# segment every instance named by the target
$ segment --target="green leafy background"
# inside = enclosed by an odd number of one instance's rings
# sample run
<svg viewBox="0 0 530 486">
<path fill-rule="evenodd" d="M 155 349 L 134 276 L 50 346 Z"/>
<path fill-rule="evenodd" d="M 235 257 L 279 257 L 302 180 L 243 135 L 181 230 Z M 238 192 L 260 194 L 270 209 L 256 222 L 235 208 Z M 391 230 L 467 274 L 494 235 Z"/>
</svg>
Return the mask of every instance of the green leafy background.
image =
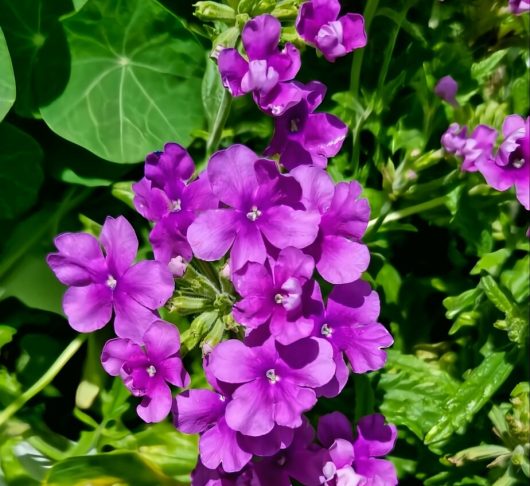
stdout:
<svg viewBox="0 0 530 486">
<path fill-rule="evenodd" d="M 272 121 L 258 111 L 249 96 L 229 101 L 209 54 L 214 44 L 235 45 L 241 27 L 250 16 L 270 11 L 284 22 L 283 41 L 295 42 L 303 51 L 302 82 L 317 79 L 329 86 L 323 109 L 339 115 L 351 128 L 341 153 L 330 162 L 329 171 L 336 181 L 359 179 L 373 211 L 366 239 L 373 257 L 365 277 L 382 296 L 382 321 L 396 338 L 384 370 L 363 376 L 352 375 L 341 397 L 321 400 L 309 419 L 333 410 L 343 411 L 351 420 L 378 410 L 399 428 L 399 440 L 390 458 L 397 467 L 401 484 L 452 485 L 525 485 L 530 477 L 528 379 L 529 219 L 511 191 L 500 193 L 489 188 L 479 174 L 461 173 L 457 160 L 442 153 L 440 136 L 453 121 L 472 127 L 482 122 L 500 129 L 506 114 L 529 115 L 529 14 L 511 15 L 504 0 L 374 0 L 343 2 L 345 11 L 364 12 L 369 41 L 367 47 L 330 65 L 298 39 L 293 27 L 299 0 L 229 0 L 217 6 L 208 1 L 195 12 L 192 2 L 171 0 L 0 0 L 0 302 L 0 485 L 187 484 L 197 456 L 197 437 L 179 434 L 168 421 L 152 426 L 143 425 L 134 412 L 135 401 L 119 381 L 111 380 L 100 368 L 99 353 L 111 330 L 76 337 L 61 313 L 62 288 L 44 262 L 57 232 L 82 230 L 97 234 L 105 216 L 123 214 L 132 221 L 143 241 L 141 256 L 148 256 L 147 227 L 131 207 L 131 181 L 140 179 L 144 155 L 170 140 L 186 145 L 200 168 L 212 150 L 238 141 L 262 152 L 272 133 Z M 178 319 L 194 386 L 204 386 L 198 346 L 202 337 L 219 337 L 226 323 L 213 311 Z M 435 82 L 448 73 L 459 82 L 458 107 L 453 108 L 433 95 Z"/>
</svg>

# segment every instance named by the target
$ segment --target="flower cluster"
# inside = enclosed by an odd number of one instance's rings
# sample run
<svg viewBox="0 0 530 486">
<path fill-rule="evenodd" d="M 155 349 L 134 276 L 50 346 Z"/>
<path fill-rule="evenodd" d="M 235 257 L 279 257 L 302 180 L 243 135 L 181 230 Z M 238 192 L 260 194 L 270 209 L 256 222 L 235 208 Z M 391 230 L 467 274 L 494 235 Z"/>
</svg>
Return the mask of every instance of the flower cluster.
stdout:
<svg viewBox="0 0 530 486">
<path fill-rule="evenodd" d="M 193 475 L 193 484 L 291 484 L 292 479 L 306 485 L 397 484 L 396 473 L 391 463 L 379 458 L 391 450 L 396 438 L 395 426 L 385 425 L 381 414 L 360 418 L 354 435 L 347 418 L 337 412 L 320 418 L 317 443 L 306 413 L 314 407 L 319 397 L 336 397 L 346 385 L 350 373 L 364 373 L 382 368 L 387 357 L 384 349 L 392 344 L 392 337 L 378 319 L 380 307 L 378 295 L 361 277 L 371 258 L 362 238 L 369 221 L 369 206 L 357 181 L 334 183 L 325 170 L 328 158 L 337 154 L 347 134 L 346 124 L 331 114 L 315 112 L 325 94 L 325 86 L 315 81 L 303 85 L 294 79 L 300 67 L 300 53 L 291 43 L 279 48 L 281 25 L 272 15 L 262 15 L 248 21 L 241 32 L 245 57 L 232 47 L 219 52 L 218 65 L 222 81 L 233 97 L 251 93 L 258 107 L 274 119 L 275 133 L 263 157 L 238 143 L 213 154 L 204 171 L 197 175 L 190 154 L 179 144 L 167 143 L 162 151 L 147 155 L 144 178 L 133 186 L 136 211 L 153 224 L 149 237 L 155 260 L 133 263 L 139 245 L 131 225 L 122 217 L 106 219 L 99 241 L 92 235 L 67 233 L 56 237 L 57 250 L 47 260 L 61 282 L 69 286 L 64 298 L 64 310 L 72 327 L 81 332 L 95 331 L 110 321 L 113 311 L 116 337 L 105 344 L 100 360 L 108 374 L 120 377 L 133 395 L 142 398 L 137 413 L 146 422 L 161 421 L 172 411 L 176 428 L 185 433 L 200 434 L 198 465 Z M 366 43 L 362 16 L 352 13 L 338 18 L 340 5 L 336 1 L 313 0 L 303 4 L 296 25 L 302 37 L 319 48 L 330 61 Z M 202 344 L 203 369 L 209 388 L 184 390 L 173 399 L 169 385 L 184 388 L 191 382 L 181 360 L 181 336 L 170 318 L 172 312 L 197 313 L 199 322 L 208 323 L 192 332 Z M 193 348 L 189 341 L 182 335 L 183 349 Z M 330 291 L 322 295 L 322 281 Z"/>
</svg>

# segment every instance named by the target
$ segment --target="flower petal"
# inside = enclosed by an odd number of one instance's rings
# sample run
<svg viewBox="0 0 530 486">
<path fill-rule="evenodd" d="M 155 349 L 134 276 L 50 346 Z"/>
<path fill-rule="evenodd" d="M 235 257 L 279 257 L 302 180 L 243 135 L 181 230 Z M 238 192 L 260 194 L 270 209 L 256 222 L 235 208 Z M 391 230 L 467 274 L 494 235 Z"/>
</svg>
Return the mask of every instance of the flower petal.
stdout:
<svg viewBox="0 0 530 486">
<path fill-rule="evenodd" d="M 241 86 L 242 79 L 248 71 L 248 63 L 239 53 L 235 48 L 225 48 L 220 53 L 218 57 L 218 66 L 222 81 L 224 87 L 228 89 L 231 95 L 235 97 L 245 94 Z"/>
<path fill-rule="evenodd" d="M 141 419 L 148 423 L 159 422 L 165 419 L 171 410 L 172 398 L 171 391 L 169 387 L 162 378 L 154 381 L 149 388 L 149 395 L 145 396 L 142 401 L 137 407 L 137 413 Z"/>
<path fill-rule="evenodd" d="M 236 272 L 248 262 L 264 263 L 267 256 L 267 252 L 265 246 L 261 233 L 254 222 L 244 221 L 240 226 L 232 248 L 230 254 L 230 265 L 231 271 Z"/>
<path fill-rule="evenodd" d="M 103 225 L 100 237 L 100 241 L 105 249 L 107 257 L 107 262 L 110 272 L 114 278 L 121 276 L 132 264 L 136 256 L 138 248 L 138 241 L 134 230 L 129 222 L 122 216 L 115 218 L 108 216 Z"/>
<path fill-rule="evenodd" d="M 229 383 L 244 383 L 253 380 L 258 377 L 258 372 L 255 367 L 256 355 L 252 348 L 247 347 L 240 341 L 233 339 L 219 343 L 214 349 L 210 358 L 210 368 L 215 377 L 220 380 Z"/>
<path fill-rule="evenodd" d="M 114 328 L 117 335 L 122 338 L 128 338 L 139 344 L 143 344 L 143 337 L 147 329 L 153 321 L 159 319 L 155 313 L 124 293 L 117 293 L 114 297 L 114 305 L 115 313 Z"/>
<path fill-rule="evenodd" d="M 83 287 L 72 287 L 68 288 L 63 297 L 63 309 L 68 319 L 70 326 L 78 332 L 91 332 L 102 328 L 110 321 L 112 314 L 112 291 L 108 286 L 100 284 L 91 284 Z"/>
<path fill-rule="evenodd" d="M 397 430 L 395 426 L 391 424 L 385 424 L 385 417 L 380 414 L 373 414 L 360 418 L 357 424 L 357 435 L 354 444 L 356 455 L 357 457 L 378 456 L 383 456 L 389 453 L 394 447 L 397 437 Z"/>
<path fill-rule="evenodd" d="M 339 412 L 334 412 L 321 416 L 318 423 L 317 434 L 318 439 L 323 446 L 329 448 L 336 439 L 343 439 L 349 442 L 353 442 L 353 436 L 352 427 L 347 417 L 343 414 Z"/>
<path fill-rule="evenodd" d="M 380 307 L 380 303 L 378 293 L 372 290 L 369 283 L 362 280 L 358 280 L 351 283 L 342 285 L 335 285 L 328 297 L 326 315 L 327 321 L 334 325 L 363 324 L 375 323 L 379 317 Z"/>
<path fill-rule="evenodd" d="M 253 18 L 245 24 L 242 33 L 242 41 L 246 52 L 250 60 L 257 60 L 266 59 L 276 51 L 279 42 L 281 30 L 281 25 L 278 19 L 271 15 L 265 14 Z"/>
<path fill-rule="evenodd" d="M 222 396 L 210 390 L 202 389 L 191 389 L 176 396 L 173 407 L 173 422 L 176 428 L 182 432 L 189 434 L 199 433 L 203 432 L 212 424 L 218 421 L 219 418 L 223 416 L 226 404 Z"/>
<path fill-rule="evenodd" d="M 323 170 L 317 167 L 299 166 L 291 170 L 291 174 L 300 184 L 302 188 L 302 202 L 306 209 L 311 210 L 317 210 L 322 214 L 329 208 L 334 194 L 334 185 L 330 176 Z"/>
<path fill-rule="evenodd" d="M 364 19 L 362 15 L 354 13 L 348 13 L 337 20 L 342 24 L 343 37 L 342 42 L 347 52 L 351 52 L 359 48 L 366 46 L 367 42 L 367 38 L 364 25 Z"/>
<path fill-rule="evenodd" d="M 106 372 L 112 376 L 117 376 L 119 375 L 123 365 L 133 353 L 141 353 L 141 348 L 136 344 L 127 339 L 115 338 L 117 339 L 112 339 L 106 342 L 101 353 L 101 363 Z"/>
<path fill-rule="evenodd" d="M 146 348 L 147 354 L 153 361 L 158 362 L 177 354 L 180 348 L 180 334 L 178 330 L 174 325 L 161 320 L 155 320 L 146 331 L 143 337 L 143 341 Z"/>
</svg>

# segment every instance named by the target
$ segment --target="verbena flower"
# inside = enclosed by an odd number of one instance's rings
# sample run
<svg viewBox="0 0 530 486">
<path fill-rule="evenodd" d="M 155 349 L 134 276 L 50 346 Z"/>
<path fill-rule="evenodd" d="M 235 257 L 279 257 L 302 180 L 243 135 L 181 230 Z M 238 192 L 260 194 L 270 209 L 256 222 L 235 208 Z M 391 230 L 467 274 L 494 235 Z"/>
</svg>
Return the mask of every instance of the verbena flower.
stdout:
<svg viewBox="0 0 530 486">
<path fill-rule="evenodd" d="M 468 172 L 475 172 L 478 170 L 477 163 L 491 159 L 493 150 L 497 136 L 497 131 L 486 125 L 478 125 L 473 131 L 470 137 L 467 136 L 467 127 L 462 127 L 454 122 L 442 136 L 441 141 L 442 145 L 447 152 L 455 155 L 463 160 L 461 170 Z"/>
<path fill-rule="evenodd" d="M 289 247 L 303 248 L 314 242 L 318 229 L 320 215 L 314 211 L 306 211 L 299 202 L 301 192 L 298 183 L 290 177 L 281 175 L 273 161 L 261 159 L 248 148 L 242 145 L 234 145 L 213 155 L 206 171 L 212 192 L 224 206 L 219 209 L 207 210 L 199 214 L 188 230 L 187 238 L 196 257 L 208 261 L 214 261 L 223 257 L 230 250 L 230 268 L 233 273 L 238 270 L 247 262 L 264 263 L 267 256 L 266 241 L 279 249 Z"/>
<path fill-rule="evenodd" d="M 308 43 L 318 48 L 327 60 L 333 62 L 335 59 L 366 45 L 367 39 L 364 27 L 364 18 L 359 14 L 349 13 L 339 18 L 340 4 L 338 0 L 311 0 L 302 4 L 295 24 L 297 32 Z"/>
<path fill-rule="evenodd" d="M 177 143 L 166 143 L 163 152 L 155 152 L 148 155 L 145 162 L 145 177 L 133 186 L 135 207 L 142 216 L 156 224 L 150 234 L 150 241 L 156 259 L 169 265 L 173 273 L 178 276 L 182 275 L 182 260 L 189 261 L 192 257 L 192 252 L 186 237 L 187 229 L 194 219 L 196 211 L 218 207 L 218 202 L 213 195 L 205 175 L 190 183 L 188 181 L 192 176 L 195 168 L 192 160 L 187 151 Z"/>
<path fill-rule="evenodd" d="M 502 129 L 504 137 L 495 158 L 482 159 L 475 164 L 490 186 L 499 191 L 504 191 L 514 186 L 518 200 L 528 211 L 530 208 L 530 116 L 525 120 L 517 115 L 511 115 L 505 118 Z"/>
<path fill-rule="evenodd" d="M 370 257 L 367 247 L 360 242 L 368 224 L 370 211 L 367 199 L 359 199 L 362 188 L 356 181 L 348 182 L 341 182 L 335 185 L 327 173 L 316 167 L 299 166 L 290 172 L 302 187 L 302 202 L 306 208 L 320 212 L 321 218 L 318 235 L 314 243 L 303 251 L 314 257 L 317 269 L 324 279 L 333 284 L 339 284 L 348 283 L 358 279 L 368 266 Z"/>
<path fill-rule="evenodd" d="M 522 13 L 530 11 L 530 1 L 526 0 L 509 0 L 509 8 L 512 13 L 517 14 L 522 14 Z"/>
<path fill-rule="evenodd" d="M 71 327 L 80 332 L 92 332 L 105 326 L 111 320 L 113 309 L 115 314 L 114 327 L 117 335 L 141 343 L 143 335 L 150 324 L 158 318 L 154 311 L 164 305 L 174 291 L 174 281 L 166 265 L 153 261 L 143 261 L 133 264 L 138 248 L 138 240 L 131 225 L 122 215 L 117 218 L 107 217 L 101 231 L 99 241 L 88 233 L 64 233 L 56 237 L 55 242 L 58 252 L 48 255 L 47 260 L 48 264 L 62 283 L 69 286 L 63 298 L 63 308 Z"/>
<path fill-rule="evenodd" d="M 217 379 L 239 385 L 232 395 L 232 400 L 227 406 L 225 414 L 227 424 L 231 428 L 249 436 L 260 436 L 268 433 L 277 425 L 293 428 L 302 426 L 302 413 L 312 408 L 316 402 L 315 388 L 323 385 L 331 379 L 335 371 L 332 346 L 324 340 L 315 338 L 307 338 L 285 347 L 276 343 L 270 337 L 263 344 L 251 347 L 237 340 L 225 341 L 216 346 L 211 355 L 211 371 Z"/>
<path fill-rule="evenodd" d="M 378 294 L 372 290 L 367 282 L 359 280 L 349 284 L 335 286 L 328 297 L 326 307 L 315 321 L 314 335 L 325 338 L 332 344 L 335 353 L 336 373 L 334 379 L 318 390 L 320 394 L 330 397 L 338 395 L 344 387 L 348 378 L 349 372 L 344 361 L 343 353 L 345 354 L 354 373 L 364 373 L 382 368 L 386 361 L 386 352 L 382 349 L 393 345 L 393 338 L 383 325 L 377 322 L 380 309 L 380 303 Z M 322 297 L 319 295 L 314 298 L 321 301 Z M 315 291 L 320 293 L 319 287 L 315 287 Z"/>
<path fill-rule="evenodd" d="M 397 476 L 393 464 L 389 461 L 377 458 L 388 454 L 392 449 L 398 434 L 394 425 L 385 425 L 383 415 L 375 414 L 363 417 L 357 422 L 355 439 L 349 421 L 341 412 L 334 412 L 320 417 L 317 433 L 319 440 L 323 446 L 329 448 L 329 460 L 324 466 L 322 472 L 322 484 L 341 486 L 356 485 L 376 486 L 380 485 L 391 486 L 397 484 Z"/>
<path fill-rule="evenodd" d="M 304 310 L 311 296 L 311 289 L 306 284 L 312 276 L 314 267 L 313 259 L 296 248 L 288 247 L 280 252 L 276 261 L 272 263 L 268 261 L 264 264 L 248 263 L 232 277 L 236 291 L 243 297 L 234 307 L 233 314 L 236 321 L 250 328 L 255 328 L 267 322 L 271 333 L 277 341 L 283 344 L 289 344 L 297 340 L 310 335 L 313 328 L 313 319 L 304 316 Z"/>
<path fill-rule="evenodd" d="M 262 109 L 277 114 L 281 113 L 280 103 L 273 101 L 283 96 L 287 87 L 282 87 L 280 82 L 292 80 L 300 68 L 301 63 L 299 51 L 290 43 L 286 43 L 281 52 L 278 47 L 281 30 L 281 24 L 275 17 L 266 14 L 255 17 L 246 23 L 242 32 L 242 42 L 248 57 L 248 61 L 242 57 L 236 49 L 232 48 L 223 49 L 218 56 L 218 65 L 223 84 L 233 96 L 238 96 L 252 92 L 257 103 Z"/>
<path fill-rule="evenodd" d="M 105 344 L 101 356 L 101 361 L 104 369 L 112 376 L 120 376 L 128 389 L 137 397 L 143 397 L 137 408 L 138 415 L 146 422 L 158 422 L 164 419 L 171 411 L 172 397 L 171 391 L 167 383 L 181 387 L 187 386 L 190 382 L 190 377 L 184 368 L 178 353 L 180 348 L 180 338 L 178 330 L 171 324 L 158 320 L 151 324 L 142 337 L 143 347 L 129 340 L 117 338 L 110 340 Z"/>
<path fill-rule="evenodd" d="M 458 84 L 449 74 L 439 79 L 435 87 L 434 91 L 437 96 L 454 106 L 458 106 L 458 103 L 456 99 L 456 95 L 458 91 Z"/>
<path fill-rule="evenodd" d="M 337 155 L 348 132 L 347 126 L 337 117 L 328 113 L 314 113 L 315 109 L 320 105 L 324 97 L 326 89 L 322 83 L 314 81 L 304 85 L 297 82 L 292 83 L 300 92 L 300 101 L 279 116 L 275 117 L 275 129 L 273 138 L 265 151 L 265 155 L 280 154 L 280 163 L 289 170 L 301 164 L 314 165 L 325 168 L 327 164 L 327 158 Z"/>
</svg>

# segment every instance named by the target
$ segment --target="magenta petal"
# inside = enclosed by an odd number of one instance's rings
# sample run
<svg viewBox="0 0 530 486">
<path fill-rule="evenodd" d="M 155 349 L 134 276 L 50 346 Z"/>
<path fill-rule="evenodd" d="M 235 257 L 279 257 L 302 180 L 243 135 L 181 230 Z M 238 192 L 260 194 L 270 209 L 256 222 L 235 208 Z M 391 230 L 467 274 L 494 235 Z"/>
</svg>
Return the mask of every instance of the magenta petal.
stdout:
<svg viewBox="0 0 530 486">
<path fill-rule="evenodd" d="M 105 261 L 97 240 L 91 235 L 84 233 L 63 233 L 55 238 L 54 242 L 59 252 L 48 255 L 47 262 L 50 267 L 60 282 L 66 285 L 87 285 L 102 277 L 107 278 Z"/>
<path fill-rule="evenodd" d="M 239 215 L 234 211 L 230 209 L 217 209 L 213 210 L 208 210 L 200 214 L 187 230 L 187 237 L 195 256 L 203 260 L 210 261 L 218 260 L 225 255 L 233 243 L 236 235 L 239 224 Z"/>
<path fill-rule="evenodd" d="M 267 253 L 261 233 L 255 223 L 245 221 L 240 226 L 239 231 L 235 239 L 230 255 L 230 265 L 231 271 L 236 272 L 248 262 L 264 263 L 267 255 Z"/>
<path fill-rule="evenodd" d="M 299 249 L 292 247 L 287 247 L 281 251 L 274 267 L 274 278 L 276 285 L 282 284 L 287 281 L 290 277 L 295 277 L 303 283 L 312 277 L 314 266 L 314 262 L 313 258 L 305 254 Z"/>
<path fill-rule="evenodd" d="M 347 52 L 351 52 L 359 48 L 366 46 L 367 38 L 364 26 L 364 19 L 362 15 L 354 13 L 349 13 L 337 19 L 342 24 L 343 36 L 342 42 Z"/>
<path fill-rule="evenodd" d="M 222 81 L 224 87 L 228 89 L 231 95 L 235 97 L 245 94 L 241 87 L 241 83 L 244 76 L 248 71 L 248 64 L 235 48 L 225 48 L 220 53 L 218 57 L 218 66 Z"/>
<path fill-rule="evenodd" d="M 279 75 L 279 81 L 288 81 L 294 78 L 300 69 L 301 65 L 301 60 L 300 53 L 294 45 L 290 43 L 286 43 L 282 51 L 269 56 L 266 63 L 273 68 Z"/>
<path fill-rule="evenodd" d="M 235 144 L 226 149 L 218 151 L 210 158 L 207 170 L 208 178 L 214 195 L 222 202 L 231 207 L 248 211 L 252 196 L 258 187 L 258 183 L 255 172 L 254 165 L 258 158 L 256 154 L 250 149 L 243 145 Z"/>
<path fill-rule="evenodd" d="M 206 172 L 202 172 L 198 179 L 197 179 L 184 188 L 182 198 L 185 205 L 185 209 L 196 211 L 196 210 L 215 209 L 218 207 L 219 202 L 213 194 Z"/>
<path fill-rule="evenodd" d="M 119 281 L 115 292 L 122 294 L 125 293 L 129 296 L 145 307 L 155 310 L 163 306 L 173 293 L 174 287 L 174 280 L 171 273 L 166 265 L 156 261 L 141 261 L 128 269 Z"/>
<path fill-rule="evenodd" d="M 349 442 L 353 442 L 353 438 L 352 427 L 349 421 L 345 415 L 339 412 L 333 412 L 328 414 L 327 414 L 320 417 L 317 430 L 317 435 L 319 440 L 323 446 L 329 448 L 336 439 L 343 439 Z"/>
<path fill-rule="evenodd" d="M 239 471 L 249 462 L 252 457 L 251 453 L 243 451 L 238 444 L 236 432 L 228 427 L 225 420 L 221 419 L 216 425 L 208 430 L 201 436 L 199 444 L 200 457 L 203 464 L 210 469 L 216 469 L 220 464 L 225 472 L 230 473 Z"/>
<path fill-rule="evenodd" d="M 340 339 L 342 343 L 349 343 L 342 346 L 350 362 L 352 369 L 355 373 L 364 373 L 382 368 L 386 362 L 387 354 L 382 348 L 390 347 L 393 343 L 393 338 L 383 325 L 374 322 L 374 324 L 362 325 L 349 328 L 345 327 L 341 327 L 335 331 L 337 335 L 337 340 Z"/>
<path fill-rule="evenodd" d="M 288 314 L 283 307 L 276 307 L 273 312 L 269 326 L 271 334 L 273 335 L 276 341 L 284 345 L 288 345 L 306 337 L 310 336 L 314 328 L 314 324 L 313 320 L 301 316 L 295 319 L 289 319 Z"/>
<path fill-rule="evenodd" d="M 526 170 L 526 177 L 522 177 L 515 182 L 516 197 L 526 210 L 530 210 L 530 163 L 525 166 L 520 170 Z"/>
<path fill-rule="evenodd" d="M 219 343 L 214 349 L 210 358 L 210 368 L 215 377 L 220 380 L 229 383 L 243 383 L 256 379 L 259 373 L 253 365 L 256 360 L 255 354 L 252 349 L 246 346 L 240 341 L 233 339 Z"/>
<path fill-rule="evenodd" d="M 168 193 L 171 193 L 171 185 L 179 181 L 189 179 L 193 174 L 195 167 L 192 159 L 186 149 L 179 144 L 173 142 L 169 142 L 164 145 L 164 152 L 152 154 L 146 158 L 145 169 L 145 174 L 146 178 L 154 182 L 158 188 L 166 188 Z"/>
<path fill-rule="evenodd" d="M 308 388 L 299 387 L 292 384 L 284 382 L 281 386 L 277 386 L 274 391 L 275 396 L 274 419 L 276 424 L 292 428 L 298 427 L 302 425 L 302 414 L 310 409 L 315 405 L 317 400 L 315 392 Z"/>
<path fill-rule="evenodd" d="M 306 42 L 313 43 L 318 32 L 323 24 L 333 21 L 338 17 L 340 10 L 340 4 L 338 0 L 312 0 L 305 2 L 301 5 L 295 26 L 297 31 Z"/>
<path fill-rule="evenodd" d="M 309 115 L 304 128 L 304 147 L 309 151 L 329 158 L 335 156 L 340 150 L 348 132 L 348 127 L 336 116 L 326 113 L 317 113 Z"/>
<path fill-rule="evenodd" d="M 262 456 L 272 456 L 282 449 L 289 447 L 293 440 L 294 432 L 292 428 L 280 426 L 275 426 L 271 432 L 262 436 L 254 437 L 238 434 L 238 443 L 243 449 L 250 452 L 255 455 Z"/>
<path fill-rule="evenodd" d="M 63 297 L 63 309 L 72 328 L 79 332 L 91 332 L 102 328 L 110 321 L 112 314 L 112 291 L 108 286 L 100 284 L 92 284 L 82 287 L 72 287 L 68 288 Z"/>
<path fill-rule="evenodd" d="M 180 348 L 180 334 L 177 328 L 172 324 L 159 320 L 155 320 L 149 327 L 144 334 L 143 339 L 149 358 L 156 362 L 161 361 L 177 353 Z"/>
<path fill-rule="evenodd" d="M 299 103 L 303 96 L 302 90 L 293 82 L 280 82 L 265 94 L 254 94 L 254 98 L 260 109 L 269 114 L 276 117 L 283 114 L 290 108 Z"/>
<path fill-rule="evenodd" d="M 144 178 L 131 186 L 135 194 L 133 202 L 137 211 L 145 218 L 152 221 L 156 221 L 160 219 L 168 213 L 170 205 L 168 197 L 164 191 L 158 188 L 151 186 L 151 183 L 148 179 Z"/>
<path fill-rule="evenodd" d="M 141 349 L 138 345 L 133 343 L 130 340 L 117 338 L 116 339 L 112 339 L 106 342 L 103 348 L 101 356 L 101 363 L 106 372 L 112 376 L 118 376 L 124 363 L 129 359 L 132 354 L 138 353 L 142 353 Z"/>
<path fill-rule="evenodd" d="M 106 218 L 101 231 L 100 240 L 106 252 L 109 269 L 114 279 L 122 275 L 133 262 L 136 256 L 138 248 L 138 241 L 134 230 L 129 222 L 122 216 L 115 218 L 109 217 Z"/>
<path fill-rule="evenodd" d="M 375 323 L 379 317 L 380 307 L 379 295 L 371 289 L 370 284 L 362 280 L 358 280 L 348 284 L 334 286 L 328 298 L 327 309 L 327 318 L 332 324 L 341 325 L 350 323 L 355 324 L 359 323 L 364 324 Z"/>
<path fill-rule="evenodd" d="M 226 420 L 229 427 L 246 435 L 255 436 L 260 436 L 269 432 L 273 429 L 274 425 L 273 415 L 275 410 L 275 406 L 269 395 L 269 390 L 270 384 L 263 380 L 259 379 L 242 385 L 234 392 L 232 401 L 227 405 L 226 412 Z M 237 353 L 234 360 L 239 362 Z M 234 361 L 233 366 L 237 366 Z M 242 363 L 245 358 L 241 359 Z"/>
<path fill-rule="evenodd" d="M 351 442 L 343 439 L 336 439 L 333 443 L 329 449 L 329 452 L 334 464 L 339 469 L 352 464 L 354 457 L 354 450 L 353 446 Z"/>
<path fill-rule="evenodd" d="M 247 54 L 251 60 L 265 59 L 275 52 L 279 42 L 281 29 L 281 25 L 278 19 L 271 15 L 265 14 L 256 17 L 247 22 L 244 27 L 242 33 L 242 41 Z"/>
<path fill-rule="evenodd" d="M 303 356 L 307 359 L 312 356 L 312 360 L 307 363 L 301 363 L 305 366 L 292 368 L 289 373 L 289 380 L 299 385 L 314 388 L 322 386 L 329 382 L 334 375 L 336 370 L 334 359 L 334 352 L 330 343 L 320 338 L 308 338 L 296 342 L 287 347 L 291 354 L 296 355 Z"/>
<path fill-rule="evenodd" d="M 358 279 L 364 271 L 368 268 L 370 257 L 367 247 L 363 244 L 351 241 L 344 237 L 338 236 L 325 236 L 322 241 L 320 258 L 317 261 L 316 265 L 319 272 L 326 281 L 335 284 L 341 284 L 351 282 Z"/>
<path fill-rule="evenodd" d="M 185 387 L 189 386 L 191 380 L 189 375 L 185 369 L 182 362 L 181 357 L 176 356 L 165 359 L 159 366 L 162 375 L 165 381 L 175 386 L 181 387 Z"/>
<path fill-rule="evenodd" d="M 302 199 L 301 201 L 307 210 L 317 210 L 323 214 L 330 206 L 334 193 L 334 185 L 330 176 L 323 170 L 319 168 L 307 166 L 300 166 L 291 170 L 291 174 L 300 184 L 302 188 Z"/>
<path fill-rule="evenodd" d="M 398 482 L 396 470 L 392 462 L 386 460 L 370 458 L 354 460 L 355 472 L 364 477 L 363 479 L 367 484 L 378 485 L 393 486 L 398 484 Z"/>
<path fill-rule="evenodd" d="M 334 398 L 340 394 L 346 385 L 349 377 L 350 371 L 345 362 L 344 357 L 342 352 L 338 351 L 335 354 L 334 360 L 336 367 L 335 374 L 329 382 L 322 386 L 316 389 L 317 395 L 326 397 L 327 398 Z"/>
<path fill-rule="evenodd" d="M 165 419 L 171 410 L 172 398 L 171 391 L 169 387 L 163 379 L 153 381 L 149 388 L 148 395 L 143 398 L 141 403 L 137 407 L 137 413 L 141 419 L 148 423 L 159 422 Z"/>
<path fill-rule="evenodd" d="M 505 167 L 497 165 L 494 159 L 489 158 L 485 158 L 477 161 L 475 165 L 486 180 L 486 181 L 490 186 L 499 191 L 505 191 L 511 187 L 514 183 L 513 170 L 505 169 Z"/>
<path fill-rule="evenodd" d="M 502 126 L 502 130 L 504 137 L 507 137 L 515 131 L 521 129 L 525 130 L 525 122 L 524 118 L 519 115 L 510 115 L 505 118 Z"/>
<path fill-rule="evenodd" d="M 280 205 L 269 209 L 264 213 L 258 221 L 260 229 L 270 243 L 280 249 L 290 246 L 297 248 L 304 248 L 312 243 L 315 239 L 317 235 L 320 216 L 317 212 L 295 210 L 288 206 Z"/>
<path fill-rule="evenodd" d="M 383 456 L 391 452 L 394 447 L 397 436 L 397 430 L 395 426 L 391 424 L 385 424 L 385 417 L 380 414 L 373 414 L 360 418 L 357 424 L 357 436 L 354 443 L 356 454 L 358 456 Z"/>
<path fill-rule="evenodd" d="M 122 338 L 128 338 L 139 344 L 143 344 L 143 337 L 147 329 L 153 321 L 157 320 L 158 316 L 151 310 L 143 306 L 135 300 L 131 298 L 126 294 L 115 294 L 114 301 L 115 317 L 114 324 L 114 328 L 117 335 Z"/>
<path fill-rule="evenodd" d="M 224 413 L 226 405 L 224 397 L 212 391 L 204 389 L 191 389 L 176 396 L 173 408 L 174 424 L 177 429 L 184 433 L 191 434 L 204 432 L 210 425 L 216 422 Z"/>
</svg>

